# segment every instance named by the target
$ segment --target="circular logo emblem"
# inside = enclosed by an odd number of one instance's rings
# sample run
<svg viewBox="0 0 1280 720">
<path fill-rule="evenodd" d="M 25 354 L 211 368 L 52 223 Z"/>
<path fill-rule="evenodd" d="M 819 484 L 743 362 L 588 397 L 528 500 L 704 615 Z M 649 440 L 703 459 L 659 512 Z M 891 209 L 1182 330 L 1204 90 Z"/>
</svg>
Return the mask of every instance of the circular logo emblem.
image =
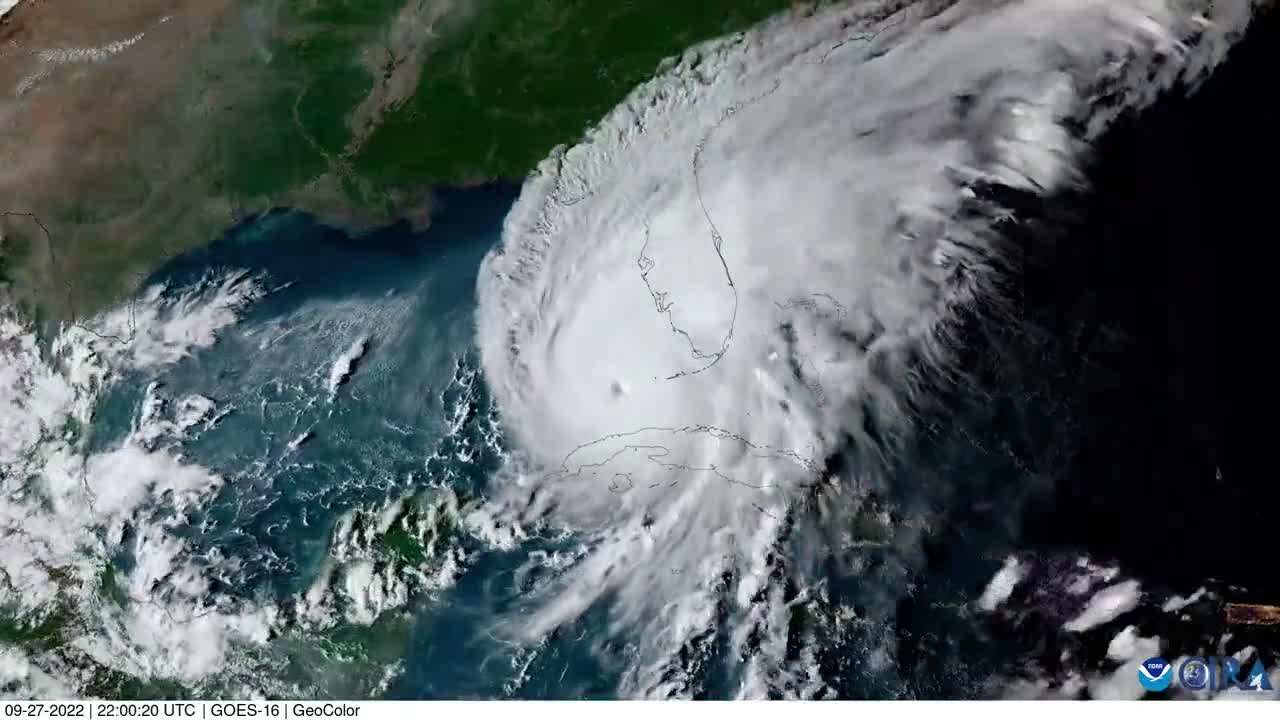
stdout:
<svg viewBox="0 0 1280 720">
<path fill-rule="evenodd" d="M 1138 669 L 1138 680 L 1142 687 L 1149 691 L 1160 692 L 1169 688 L 1173 679 L 1173 669 L 1172 664 L 1159 657 L 1154 657 L 1142 662 Z"/>
<path fill-rule="evenodd" d="M 1185 661 L 1179 669 L 1179 681 L 1182 688 L 1192 691 L 1205 690 L 1210 684 L 1210 667 L 1204 658 L 1193 657 Z"/>
</svg>

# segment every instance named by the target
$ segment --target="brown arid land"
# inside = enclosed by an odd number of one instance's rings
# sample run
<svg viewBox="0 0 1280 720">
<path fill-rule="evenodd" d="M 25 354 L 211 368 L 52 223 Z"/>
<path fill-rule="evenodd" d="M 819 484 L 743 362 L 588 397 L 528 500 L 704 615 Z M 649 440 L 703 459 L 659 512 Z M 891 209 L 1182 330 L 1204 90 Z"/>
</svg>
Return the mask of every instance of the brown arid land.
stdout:
<svg viewBox="0 0 1280 720">
<path fill-rule="evenodd" d="M 215 239 L 229 224 L 278 204 L 302 208 L 350 228 L 370 227 L 398 217 L 425 224 L 430 205 L 430 189 L 411 186 L 384 189 L 377 208 L 350 203 L 348 171 L 339 153 L 319 147 L 313 126 L 329 123 L 345 130 L 357 146 L 362 131 L 376 127 L 386 107 L 411 94 L 431 31 L 448 5 L 434 0 L 408 0 L 385 31 L 376 27 L 362 29 L 375 38 L 350 39 L 349 65 L 370 76 L 366 95 L 356 74 L 355 107 L 324 106 L 303 117 L 304 103 L 316 97 L 315 80 L 331 70 L 311 68 L 280 52 L 291 43 L 338 36 L 331 27 L 306 24 L 286 15 L 281 2 L 232 0 L 25 0 L 0 20 L 0 289 L 54 323 L 81 317 L 129 293 L 167 257 Z M 346 45 L 334 49 L 340 65 L 346 62 Z"/>
<path fill-rule="evenodd" d="M 133 0 L 105 3 L 95 0 L 25 0 L 0 21 L 0 210 L 9 214 L 0 223 L 5 251 L 18 259 L 10 264 L 19 296 L 55 317 L 70 318 L 126 291 L 164 255 L 184 249 L 194 227 L 216 228 L 225 225 L 232 209 L 223 201 L 192 189 L 191 177 L 199 172 L 201 140 L 220 104 L 233 101 L 234 93 L 222 82 L 191 82 L 210 71 L 211 60 L 230 66 L 250 60 L 242 38 L 218 37 L 232 8 L 231 0 Z"/>
</svg>

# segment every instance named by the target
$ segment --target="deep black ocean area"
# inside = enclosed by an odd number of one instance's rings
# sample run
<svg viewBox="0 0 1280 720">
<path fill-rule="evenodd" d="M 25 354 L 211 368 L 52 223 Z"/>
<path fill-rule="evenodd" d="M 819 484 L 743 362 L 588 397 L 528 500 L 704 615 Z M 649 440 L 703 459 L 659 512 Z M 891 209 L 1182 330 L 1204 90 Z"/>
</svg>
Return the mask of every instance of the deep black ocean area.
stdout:
<svg viewBox="0 0 1280 720">
<path fill-rule="evenodd" d="M 1024 285 L 1028 312 L 1053 340 L 1046 344 L 1068 369 L 1056 394 L 1071 410 L 1042 412 L 1052 439 L 1031 453 L 1042 472 L 1022 513 L 1022 546 L 1042 552 L 1076 547 L 1096 559 L 1112 559 L 1147 585 L 1188 593 L 1202 586 L 1217 592 L 1224 601 L 1280 604 L 1279 542 L 1275 514 L 1280 504 L 1272 427 L 1277 381 L 1273 338 L 1277 305 L 1275 271 L 1266 249 L 1277 235 L 1276 170 L 1280 163 L 1273 76 L 1280 63 L 1280 14 L 1274 6 L 1260 13 L 1244 40 L 1232 49 L 1228 60 L 1193 94 L 1171 93 L 1139 115 L 1126 118 L 1107 134 L 1088 166 L 1088 193 L 1051 199 L 1033 213 L 1044 221 L 1027 234 L 1049 242 L 1031 242 Z M 1180 653 L 1212 653 L 1216 637 L 1230 631 L 1233 648 L 1254 645 L 1271 668 L 1280 658 L 1280 634 L 1273 627 L 1226 626 L 1219 609 L 1207 608 L 1188 623 L 1153 608 L 1136 612 L 1142 634 L 1157 633 Z M 1036 647 L 1041 629 L 1032 617 L 1017 634 L 1023 647 Z M 1034 651 L 1051 665 L 1056 645 Z M 1105 637 L 1094 644 L 1095 658 L 1105 652 Z"/>
</svg>

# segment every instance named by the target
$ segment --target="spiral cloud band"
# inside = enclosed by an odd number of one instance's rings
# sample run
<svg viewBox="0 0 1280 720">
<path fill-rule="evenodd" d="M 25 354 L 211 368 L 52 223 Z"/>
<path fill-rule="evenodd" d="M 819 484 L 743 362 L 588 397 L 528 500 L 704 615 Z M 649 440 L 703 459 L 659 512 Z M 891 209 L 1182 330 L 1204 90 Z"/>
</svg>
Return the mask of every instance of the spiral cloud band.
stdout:
<svg viewBox="0 0 1280 720">
<path fill-rule="evenodd" d="M 771 552 L 787 539 L 794 505 L 813 484 L 849 488 L 897 436 L 913 433 L 914 410 L 932 387 L 966 381 L 953 353 L 958 317 L 1002 323 L 1014 318 L 999 291 L 1017 262 L 997 239 L 997 224 L 1016 217 L 996 200 L 1003 192 L 1043 194 L 1074 186 L 1089 146 L 1119 114 L 1142 106 L 1178 81 L 1194 81 L 1218 62 L 1249 18 L 1250 4 L 1185 0 L 1045 0 L 900 3 L 885 1 L 836 6 L 778 17 L 751 31 L 691 49 L 638 89 L 576 145 L 553 153 L 528 182 L 480 276 L 478 334 L 486 374 L 525 466 L 497 501 L 514 521 L 548 520 L 591 537 L 590 553 L 521 625 L 531 639 L 571 620 L 608 595 L 616 624 L 650 626 L 634 681 L 641 692 L 673 693 L 662 659 L 691 643 L 727 612 L 741 627 L 766 628 L 779 600 L 770 588 Z M 829 472 L 827 458 L 840 452 L 857 456 L 856 471 Z"/>
</svg>

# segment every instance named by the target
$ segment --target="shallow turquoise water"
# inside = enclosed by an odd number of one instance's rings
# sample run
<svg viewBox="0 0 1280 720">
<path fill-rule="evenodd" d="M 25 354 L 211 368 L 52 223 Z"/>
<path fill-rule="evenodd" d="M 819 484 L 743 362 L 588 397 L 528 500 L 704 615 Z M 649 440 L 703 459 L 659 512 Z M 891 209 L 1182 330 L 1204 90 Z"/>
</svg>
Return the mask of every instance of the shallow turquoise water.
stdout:
<svg viewBox="0 0 1280 720">
<path fill-rule="evenodd" d="M 101 401 L 90 434 L 90 447 L 103 448 L 125 437 L 151 382 L 169 399 L 195 394 L 214 400 L 223 416 L 213 427 L 182 445 L 186 457 L 228 480 L 215 499 L 173 532 L 190 539 L 194 554 L 210 557 L 211 593 L 254 602 L 283 602 L 312 586 L 330 554 L 335 527 L 344 516 L 402 497 L 429 496 L 446 487 L 463 503 L 477 499 L 486 477 L 501 463 L 500 434 L 472 352 L 474 281 L 481 258 L 497 241 L 502 218 L 516 195 L 512 187 L 488 187 L 441 194 L 432 227 L 420 233 L 399 225 L 356 238 L 323 226 L 301 213 L 280 210 L 241 225 L 217 243 L 174 260 L 148 281 L 179 288 L 226 270 L 248 269 L 276 290 L 250 307 L 216 345 L 156 375 L 140 373 L 113 387 Z M 328 669 L 284 666 L 289 681 L 309 684 L 348 665 L 371 665 L 356 672 L 376 673 L 377 657 L 408 656 L 410 672 L 450 632 L 453 652 L 475 635 L 477 604 L 453 596 L 491 592 L 498 566 L 476 572 L 484 584 L 389 604 L 370 629 L 358 623 L 325 630 L 357 645 L 381 644 L 376 652 L 326 653 Z M 434 692 L 416 683 L 390 687 L 393 695 L 500 694 L 512 675 L 510 666 L 477 682 L 474 668 L 502 647 L 489 642 L 455 680 L 441 676 Z M 345 379 L 335 386 L 332 367 L 356 343 L 364 348 Z M 483 555 L 476 542 L 457 533 L 451 538 L 473 556 Z M 126 571 L 135 560 L 124 551 L 113 562 Z M 334 694 L 351 693 L 352 685 L 336 681 Z M 442 620 L 434 612 L 443 606 L 458 608 Z M 390 622 L 398 629 L 389 635 L 378 628 Z"/>
</svg>

